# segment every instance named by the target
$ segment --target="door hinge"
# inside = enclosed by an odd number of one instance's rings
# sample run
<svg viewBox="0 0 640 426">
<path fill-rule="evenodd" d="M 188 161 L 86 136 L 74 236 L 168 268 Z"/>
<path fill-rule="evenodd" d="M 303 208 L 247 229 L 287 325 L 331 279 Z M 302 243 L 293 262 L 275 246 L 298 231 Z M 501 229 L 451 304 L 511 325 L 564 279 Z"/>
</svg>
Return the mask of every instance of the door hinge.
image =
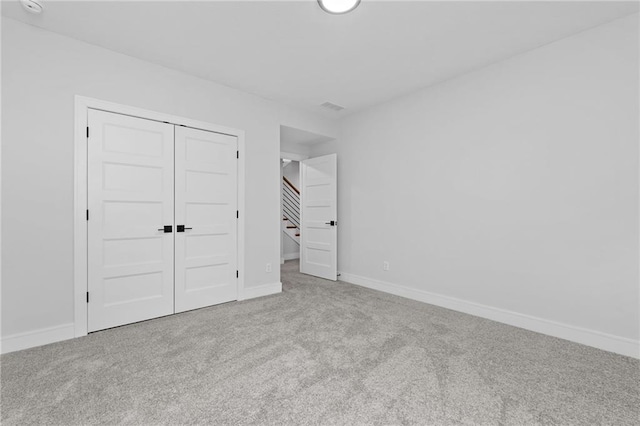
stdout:
<svg viewBox="0 0 640 426">
<path fill-rule="evenodd" d="M 239 149 L 237 152 L 237 159 L 239 159 Z"/>
<path fill-rule="evenodd" d="M 86 219 L 88 222 L 89 218 L 89 211 L 87 208 L 86 213 Z"/>
<path fill-rule="evenodd" d="M 88 304 L 89 302 L 89 292 L 87 292 L 86 295 L 86 300 Z"/>
<path fill-rule="evenodd" d="M 236 274 L 236 278 L 239 278 L 239 272 L 237 269 Z"/>
<path fill-rule="evenodd" d="M 87 127 L 86 130 L 86 135 L 88 139 L 89 137 L 89 127 Z"/>
</svg>

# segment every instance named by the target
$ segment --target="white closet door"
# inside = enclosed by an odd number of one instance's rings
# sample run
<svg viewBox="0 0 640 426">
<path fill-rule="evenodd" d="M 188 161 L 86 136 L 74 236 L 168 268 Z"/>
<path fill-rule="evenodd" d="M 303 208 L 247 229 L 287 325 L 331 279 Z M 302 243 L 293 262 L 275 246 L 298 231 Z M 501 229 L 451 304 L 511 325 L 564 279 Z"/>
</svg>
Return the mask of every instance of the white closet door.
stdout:
<svg viewBox="0 0 640 426">
<path fill-rule="evenodd" d="M 175 211 L 177 228 L 175 246 L 175 311 L 180 312 L 230 301 L 237 300 L 237 218 L 237 137 L 180 126 L 175 127 Z"/>
<path fill-rule="evenodd" d="M 173 183 L 173 125 L 90 109 L 88 119 L 90 134 L 88 140 L 88 286 L 89 291 L 88 318 L 88 330 L 93 331 L 170 314 L 174 311 L 173 255 L 174 233 L 164 233 L 163 226 L 174 224 Z"/>
</svg>

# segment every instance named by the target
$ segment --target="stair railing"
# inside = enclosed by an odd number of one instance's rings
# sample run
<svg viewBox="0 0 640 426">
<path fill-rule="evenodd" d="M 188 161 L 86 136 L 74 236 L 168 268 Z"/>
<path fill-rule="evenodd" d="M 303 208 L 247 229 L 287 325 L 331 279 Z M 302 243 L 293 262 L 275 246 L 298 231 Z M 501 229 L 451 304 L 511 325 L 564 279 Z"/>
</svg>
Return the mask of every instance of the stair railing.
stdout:
<svg viewBox="0 0 640 426">
<path fill-rule="evenodd" d="M 300 191 L 292 184 L 290 180 L 283 176 L 282 189 L 282 204 L 283 216 L 299 229 L 300 229 Z"/>
</svg>

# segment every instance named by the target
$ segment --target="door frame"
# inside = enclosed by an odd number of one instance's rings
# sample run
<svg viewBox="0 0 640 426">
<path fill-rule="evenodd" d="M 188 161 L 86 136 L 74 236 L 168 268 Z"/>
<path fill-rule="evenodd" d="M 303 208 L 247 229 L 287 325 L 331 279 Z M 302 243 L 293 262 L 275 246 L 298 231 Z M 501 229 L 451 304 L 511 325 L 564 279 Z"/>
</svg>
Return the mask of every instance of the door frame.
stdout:
<svg viewBox="0 0 640 426">
<path fill-rule="evenodd" d="M 238 210 L 243 212 L 237 220 L 237 265 L 239 273 L 237 284 L 238 295 L 237 300 L 242 300 L 244 292 L 245 250 L 244 242 L 245 232 L 245 131 L 191 119 L 87 97 L 75 95 L 74 161 L 74 279 L 74 337 L 86 336 L 88 332 L 88 304 L 86 300 L 86 294 L 88 290 L 88 226 L 86 216 L 86 212 L 88 208 L 88 185 L 87 142 L 88 110 L 93 109 L 126 115 L 230 135 L 237 137 L 239 155 L 237 173 L 237 194 Z"/>
</svg>

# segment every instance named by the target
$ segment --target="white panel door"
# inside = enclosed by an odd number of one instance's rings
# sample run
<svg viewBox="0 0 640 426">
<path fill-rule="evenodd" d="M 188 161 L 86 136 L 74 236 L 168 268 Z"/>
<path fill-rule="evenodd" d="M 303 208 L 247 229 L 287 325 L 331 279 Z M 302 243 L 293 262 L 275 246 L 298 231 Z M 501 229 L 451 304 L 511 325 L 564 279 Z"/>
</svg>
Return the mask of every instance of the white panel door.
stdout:
<svg viewBox="0 0 640 426">
<path fill-rule="evenodd" d="M 237 137 L 180 126 L 175 127 L 175 211 L 177 228 L 175 246 L 175 311 L 180 312 L 230 301 L 238 299 L 237 277 Z"/>
<path fill-rule="evenodd" d="M 335 281 L 337 277 L 337 154 L 328 155 L 301 161 L 301 251 L 300 272 Z"/>
<path fill-rule="evenodd" d="M 96 110 L 89 110 L 88 119 L 90 134 L 88 141 L 88 302 L 88 332 L 171 314 L 174 310 L 173 279 L 173 256 L 174 234 L 163 230 L 165 225 L 174 226 L 173 185 L 173 125 Z"/>
</svg>

